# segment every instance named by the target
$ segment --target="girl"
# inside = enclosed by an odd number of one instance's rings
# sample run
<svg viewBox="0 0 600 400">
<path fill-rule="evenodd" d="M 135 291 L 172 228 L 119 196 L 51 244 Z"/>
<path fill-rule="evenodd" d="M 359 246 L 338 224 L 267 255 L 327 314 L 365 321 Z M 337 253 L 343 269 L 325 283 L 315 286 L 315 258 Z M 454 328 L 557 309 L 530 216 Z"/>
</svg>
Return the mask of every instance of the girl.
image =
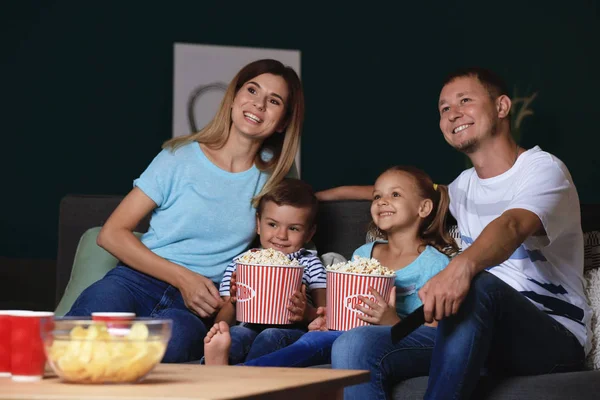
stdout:
<svg viewBox="0 0 600 400">
<path fill-rule="evenodd" d="M 134 187 L 112 214 L 103 227 L 97 240 L 98 244 L 120 260 L 120 264 L 103 278 L 86 289 L 76 301 L 67 316 L 88 316 L 95 311 L 133 311 L 140 317 L 173 319 L 172 337 L 162 362 L 183 362 L 200 359 L 203 354 L 202 342 L 197 339 L 206 335 L 206 325 L 223 304 L 216 287 L 230 259 L 248 248 L 254 238 L 256 227 L 254 206 L 261 195 L 278 184 L 289 171 L 298 148 L 304 113 L 304 98 L 300 80 L 294 71 L 275 60 L 258 60 L 247 65 L 232 79 L 215 118 L 198 133 L 169 140 L 150 165 L 134 183 Z M 132 231 L 145 216 L 152 211 L 149 231 L 138 240 Z M 268 150 L 268 157 L 261 156 Z"/>
<path fill-rule="evenodd" d="M 457 252 L 458 247 L 444 228 L 449 202 L 448 192 L 445 187 L 435 185 L 426 173 L 414 167 L 395 166 L 389 169 L 379 176 L 373 188 L 371 211 L 374 226 L 384 239 L 363 245 L 355 251 L 354 255 L 376 258 L 386 267 L 396 270 L 395 286 L 387 304 L 380 294 L 372 290 L 377 303 L 362 297 L 363 302 L 370 307 L 356 306 L 364 314 L 361 319 L 375 325 L 392 325 L 421 305 L 417 292 L 429 279 L 443 269 L 449 262 L 448 256 Z M 313 321 L 309 328 L 316 331 L 305 334 L 293 344 L 276 352 L 248 361 L 244 365 L 301 367 L 329 363 L 333 342 L 344 332 L 340 331 L 326 331 L 324 310 L 320 309 L 320 316 Z M 227 364 L 229 348 L 231 341 L 227 324 L 219 323 L 213 326 L 205 338 L 205 360 L 208 365 Z M 435 327 L 425 327 L 432 346 Z"/>
</svg>

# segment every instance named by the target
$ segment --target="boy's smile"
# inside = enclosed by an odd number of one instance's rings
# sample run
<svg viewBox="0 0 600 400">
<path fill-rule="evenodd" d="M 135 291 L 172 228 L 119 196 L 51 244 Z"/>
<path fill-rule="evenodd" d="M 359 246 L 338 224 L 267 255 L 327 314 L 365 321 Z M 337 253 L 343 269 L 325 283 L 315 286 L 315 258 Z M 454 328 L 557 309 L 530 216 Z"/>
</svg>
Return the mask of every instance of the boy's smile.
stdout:
<svg viewBox="0 0 600 400">
<path fill-rule="evenodd" d="M 311 240 L 315 230 L 309 219 L 311 215 L 311 208 L 301 208 L 288 205 L 279 205 L 269 200 L 264 206 L 261 215 L 257 217 L 257 232 L 260 236 L 260 240 L 262 248 L 272 248 L 281 251 L 286 254 L 294 253 L 302 248 L 306 242 Z"/>
</svg>

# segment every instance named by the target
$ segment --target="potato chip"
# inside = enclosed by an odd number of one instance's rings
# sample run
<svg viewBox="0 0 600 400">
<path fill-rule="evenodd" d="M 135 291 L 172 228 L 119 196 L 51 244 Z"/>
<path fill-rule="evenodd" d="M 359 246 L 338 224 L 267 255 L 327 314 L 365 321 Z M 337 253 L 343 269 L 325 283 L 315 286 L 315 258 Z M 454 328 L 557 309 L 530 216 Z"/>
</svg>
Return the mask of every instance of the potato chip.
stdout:
<svg viewBox="0 0 600 400">
<path fill-rule="evenodd" d="M 136 340 L 145 340 L 149 337 L 149 332 L 147 326 L 143 324 L 135 323 L 132 327 L 130 331 L 127 336 L 129 339 Z"/>
</svg>

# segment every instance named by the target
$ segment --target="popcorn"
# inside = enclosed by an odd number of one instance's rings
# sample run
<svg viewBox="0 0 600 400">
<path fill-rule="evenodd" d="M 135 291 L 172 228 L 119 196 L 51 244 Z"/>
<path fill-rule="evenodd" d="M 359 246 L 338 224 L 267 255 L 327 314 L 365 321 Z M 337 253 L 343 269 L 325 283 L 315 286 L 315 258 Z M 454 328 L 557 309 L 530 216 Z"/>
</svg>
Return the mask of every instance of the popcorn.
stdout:
<svg viewBox="0 0 600 400">
<path fill-rule="evenodd" d="M 236 262 L 246 264 L 268 265 L 273 266 L 299 266 L 299 263 L 297 259 L 290 260 L 290 258 L 282 252 L 274 249 L 252 249 L 237 258 Z"/>
<path fill-rule="evenodd" d="M 337 263 L 327 267 L 326 270 L 336 272 L 360 274 L 370 275 L 391 276 L 395 276 L 395 271 L 388 268 L 380 264 L 378 260 L 374 258 L 367 258 L 358 256 L 354 256 L 353 260 L 343 263 Z"/>
</svg>

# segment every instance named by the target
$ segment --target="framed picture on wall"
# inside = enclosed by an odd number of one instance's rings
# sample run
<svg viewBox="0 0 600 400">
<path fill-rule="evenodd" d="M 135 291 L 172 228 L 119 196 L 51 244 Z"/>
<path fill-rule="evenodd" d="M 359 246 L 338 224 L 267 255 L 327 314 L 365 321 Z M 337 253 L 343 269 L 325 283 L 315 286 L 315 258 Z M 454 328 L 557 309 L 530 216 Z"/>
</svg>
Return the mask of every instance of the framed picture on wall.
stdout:
<svg viewBox="0 0 600 400">
<path fill-rule="evenodd" d="M 269 58 L 275 59 L 292 68 L 300 75 L 300 66 L 301 54 L 299 50 L 266 49 L 260 48 L 207 45 L 202 44 L 175 43 L 174 49 L 173 116 L 172 137 L 181 136 L 196 132 L 204 127 L 214 116 L 222 99 L 228 84 L 242 67 L 255 60 Z M 296 157 L 296 165 L 300 174 L 300 149 Z"/>
</svg>

